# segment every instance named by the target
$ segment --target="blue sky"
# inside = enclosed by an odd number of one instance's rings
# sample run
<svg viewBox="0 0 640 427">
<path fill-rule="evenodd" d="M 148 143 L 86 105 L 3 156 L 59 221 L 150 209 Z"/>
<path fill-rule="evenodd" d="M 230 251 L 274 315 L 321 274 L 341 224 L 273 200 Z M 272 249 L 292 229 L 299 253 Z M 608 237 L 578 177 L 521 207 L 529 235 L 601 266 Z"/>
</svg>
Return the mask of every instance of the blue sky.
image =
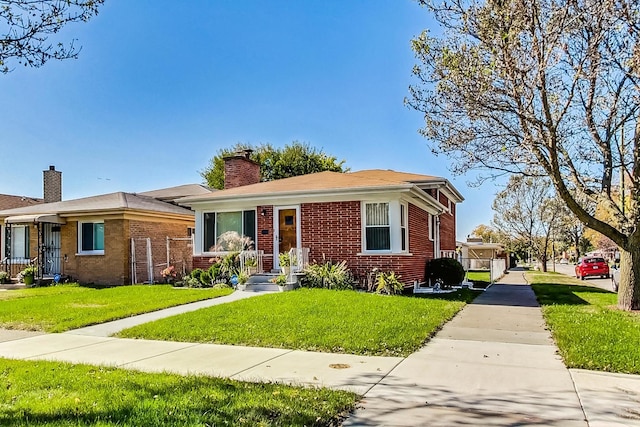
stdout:
<svg viewBox="0 0 640 427">
<path fill-rule="evenodd" d="M 117 191 L 136 192 L 202 181 L 199 173 L 218 150 L 238 142 L 269 143 L 279 147 L 294 140 L 304 141 L 341 159 L 353 170 L 380 168 L 447 177 L 467 199 L 458 207 L 458 240 L 463 239 L 477 225 L 491 221 L 491 203 L 498 189 L 490 182 L 476 189 L 466 186 L 473 176 L 452 177 L 449 158 L 432 156 L 427 141 L 417 133 L 423 122 L 421 114 L 404 106 L 415 61 L 410 46 L 411 38 L 432 25 L 427 11 L 411 0 L 245 1 L 192 0 L 188 2 L 149 0 L 108 0 L 98 16 L 87 23 L 68 26 L 61 35 L 64 40 L 75 38 L 82 49 L 78 60 L 50 62 L 40 69 L 18 68 L 0 78 L 0 115 L 2 158 L 0 170 L 0 193 L 42 197 L 42 171 L 52 165 L 63 172 L 63 196 L 64 200 Z"/>
</svg>

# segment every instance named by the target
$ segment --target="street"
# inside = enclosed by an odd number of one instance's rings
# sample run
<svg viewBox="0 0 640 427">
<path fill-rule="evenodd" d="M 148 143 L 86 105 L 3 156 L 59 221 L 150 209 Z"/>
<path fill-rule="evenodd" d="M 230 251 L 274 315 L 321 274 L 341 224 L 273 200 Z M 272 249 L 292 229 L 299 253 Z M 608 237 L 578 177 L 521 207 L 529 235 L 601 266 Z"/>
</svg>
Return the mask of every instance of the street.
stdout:
<svg viewBox="0 0 640 427">
<path fill-rule="evenodd" d="M 590 277 L 586 278 L 583 282 L 585 286 L 591 286 L 596 287 L 610 291 L 613 291 L 611 279 L 603 279 L 598 276 L 594 277 Z M 555 263 L 555 271 L 559 273 L 565 274 L 575 278 L 575 264 L 563 264 Z M 553 263 L 548 263 L 548 271 L 553 271 Z"/>
</svg>

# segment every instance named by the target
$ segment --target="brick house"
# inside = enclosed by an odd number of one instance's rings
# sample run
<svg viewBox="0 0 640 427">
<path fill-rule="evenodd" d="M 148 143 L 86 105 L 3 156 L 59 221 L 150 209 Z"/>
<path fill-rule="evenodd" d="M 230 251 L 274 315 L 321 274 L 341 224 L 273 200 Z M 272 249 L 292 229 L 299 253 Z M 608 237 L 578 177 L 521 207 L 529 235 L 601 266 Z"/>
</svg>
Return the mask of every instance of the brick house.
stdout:
<svg viewBox="0 0 640 427">
<path fill-rule="evenodd" d="M 161 279 L 160 272 L 166 265 L 169 252 L 169 237 L 184 241 L 179 249 L 173 248 L 171 264 L 178 260 L 186 270 L 191 270 L 191 257 L 190 238 L 194 225 L 193 211 L 159 199 L 171 200 L 188 195 L 208 193 L 212 191 L 200 185 L 194 185 L 154 191 L 158 198 L 142 193 L 138 194 L 119 192 L 72 200 L 46 203 L 0 211 L 0 220 L 3 224 L 1 254 L 4 269 L 14 276 L 28 261 L 37 260 L 39 278 L 50 278 L 58 274 L 69 277 L 82 283 L 92 283 L 104 285 L 122 285 L 134 282 L 155 281 Z M 24 242 L 16 243 L 21 238 Z"/>
<path fill-rule="evenodd" d="M 464 201 L 459 192 L 444 178 L 385 170 L 367 170 L 349 173 L 324 172 L 260 183 L 259 164 L 249 160 L 249 152 L 225 158 L 225 189 L 210 194 L 179 199 L 179 203 L 191 207 L 195 212 L 194 267 L 208 267 L 211 258 L 217 254 L 214 247 L 220 235 L 228 231 L 235 231 L 254 240 L 255 249 L 264 252 L 263 266 L 266 271 L 279 268 L 278 254 L 294 248 L 308 248 L 310 261 L 328 259 L 335 261 L 346 260 L 351 271 L 361 280 L 374 268 L 396 272 L 404 283 L 423 282 L 425 262 L 435 257 L 455 256 L 456 204 Z"/>
</svg>

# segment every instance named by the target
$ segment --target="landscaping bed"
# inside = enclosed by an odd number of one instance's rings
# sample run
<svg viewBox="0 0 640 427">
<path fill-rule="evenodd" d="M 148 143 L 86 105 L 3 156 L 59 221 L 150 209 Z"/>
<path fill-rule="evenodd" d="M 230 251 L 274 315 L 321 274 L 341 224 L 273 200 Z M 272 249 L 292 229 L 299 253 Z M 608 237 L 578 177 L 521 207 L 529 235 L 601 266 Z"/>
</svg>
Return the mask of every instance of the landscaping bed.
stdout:
<svg viewBox="0 0 640 427">
<path fill-rule="evenodd" d="M 567 367 L 623 373 L 640 374 L 640 314 L 621 311 L 616 308 L 617 294 L 599 288 L 584 286 L 584 283 L 565 275 L 554 273 L 530 272 L 526 275 L 542 307 L 543 314 Z"/>
<path fill-rule="evenodd" d="M 473 291 L 462 290 L 446 295 L 432 295 L 421 297 L 387 296 L 351 291 L 340 291 L 321 289 L 300 289 L 293 292 L 271 294 L 216 306 L 141 325 L 119 332 L 120 337 L 282 348 L 367 355 L 396 356 L 406 356 L 420 348 L 444 323 L 450 319 L 469 301 L 477 295 Z"/>
<path fill-rule="evenodd" d="M 255 426 L 283 425 L 290 426 L 338 426 L 344 416 L 354 409 L 358 396 L 354 393 L 318 388 L 305 388 L 274 384 L 257 384 L 207 377 L 144 373 L 119 369 L 51 362 L 19 361 L 0 359 L 0 425 L 17 427 L 28 426 L 216 426 L 224 425 Z"/>
<path fill-rule="evenodd" d="M 101 289 L 80 286 L 76 284 L 66 284 L 57 286 L 7 291 L 0 293 L 0 328 L 29 330 L 51 332 L 60 332 L 149 312 L 178 305 L 228 295 L 233 289 L 198 289 L 190 290 L 173 288 L 169 285 L 144 285 L 122 286 Z"/>
</svg>

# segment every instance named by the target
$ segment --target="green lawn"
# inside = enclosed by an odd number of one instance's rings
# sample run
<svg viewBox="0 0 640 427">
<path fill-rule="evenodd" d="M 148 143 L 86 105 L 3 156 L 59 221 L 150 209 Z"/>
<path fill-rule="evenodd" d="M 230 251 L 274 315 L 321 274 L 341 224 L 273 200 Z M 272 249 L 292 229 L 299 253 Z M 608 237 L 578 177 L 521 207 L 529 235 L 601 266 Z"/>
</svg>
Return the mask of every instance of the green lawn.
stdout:
<svg viewBox="0 0 640 427">
<path fill-rule="evenodd" d="M 17 361 L 0 359 L 0 426 L 11 426 L 220 426 L 224 425 L 253 426 L 337 426 L 345 414 L 354 409 L 358 396 L 353 393 L 316 388 L 304 388 L 272 384 L 255 384 L 208 377 L 153 374 L 83 365 L 49 362 Z"/>
<path fill-rule="evenodd" d="M 420 298 L 401 296 L 384 296 L 351 291 L 335 291 L 320 289 L 300 289 L 293 292 L 271 294 L 221 305 L 152 322 L 122 331 L 118 336 L 123 337 L 283 348 L 369 355 L 405 356 L 415 351 L 447 321 L 475 296 L 474 292 L 466 290 L 438 298 Z"/>
<path fill-rule="evenodd" d="M 488 287 L 491 283 L 490 272 L 488 271 L 468 271 L 466 276 L 467 280 L 473 282 L 475 288 L 484 288 Z"/>
<path fill-rule="evenodd" d="M 543 314 L 567 367 L 614 372 L 640 374 L 640 314 L 624 312 L 616 309 L 617 294 L 594 287 L 583 286 L 584 283 L 565 275 L 554 273 L 530 272 L 527 276 L 542 307 Z"/>
<path fill-rule="evenodd" d="M 467 274 L 467 279 L 473 282 L 477 281 L 490 283 L 490 272 L 488 271 L 468 271 Z"/>
<path fill-rule="evenodd" d="M 49 332 L 59 332 L 148 312 L 190 302 L 213 298 L 229 294 L 231 290 L 198 289 L 190 290 L 173 288 L 169 285 L 145 285 L 125 286 L 97 289 L 71 284 L 57 286 L 0 292 L 0 328 L 34 330 Z"/>
</svg>

